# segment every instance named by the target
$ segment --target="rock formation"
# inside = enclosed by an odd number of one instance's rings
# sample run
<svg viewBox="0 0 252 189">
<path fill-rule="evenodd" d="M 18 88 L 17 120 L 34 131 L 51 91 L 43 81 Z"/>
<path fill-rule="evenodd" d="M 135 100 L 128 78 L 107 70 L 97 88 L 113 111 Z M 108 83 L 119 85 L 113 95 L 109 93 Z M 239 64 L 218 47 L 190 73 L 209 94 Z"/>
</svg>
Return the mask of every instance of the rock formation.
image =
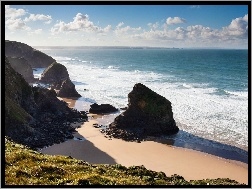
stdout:
<svg viewBox="0 0 252 189">
<path fill-rule="evenodd" d="M 32 68 L 45 68 L 47 67 L 55 61 L 51 56 L 49 56 L 42 52 L 37 50 L 26 44 L 20 42 L 5 40 L 5 56 L 12 57 L 21 57 L 25 58 Z"/>
<path fill-rule="evenodd" d="M 111 105 L 109 104 L 103 104 L 99 105 L 95 103 L 91 105 L 90 106 L 89 112 L 91 113 L 100 114 L 105 114 L 112 113 L 118 111 L 118 109 L 117 109 Z"/>
<path fill-rule="evenodd" d="M 51 84 L 57 85 L 55 84 L 60 84 L 65 80 L 69 78 L 69 75 L 67 69 L 64 65 L 63 65 L 59 63 L 55 62 L 53 63 L 45 69 L 41 76 L 40 81 L 44 83 Z"/>
<path fill-rule="evenodd" d="M 127 140 L 140 140 L 149 136 L 156 136 L 176 134 L 179 130 L 173 118 L 172 106 L 170 101 L 156 93 L 144 85 L 139 83 L 134 86 L 132 91 L 128 95 L 128 107 L 125 112 L 124 112 L 115 118 L 114 122 L 109 125 L 109 129 L 107 132 L 108 135 L 111 135 L 116 138 L 121 138 Z"/>
<path fill-rule="evenodd" d="M 85 121 L 87 118 L 86 114 L 69 108 L 65 102 L 59 100 L 56 96 L 55 91 L 37 87 L 32 87 L 25 81 L 23 77 L 12 68 L 7 58 L 5 56 L 5 125 L 4 123 L 5 131 L 5 135 L 17 142 L 33 148 L 41 147 L 64 141 L 67 138 L 73 138 L 72 132 L 74 129 L 70 126 L 70 122 Z"/>
<path fill-rule="evenodd" d="M 58 92 L 57 95 L 59 97 L 81 97 L 81 95 L 76 91 L 75 86 L 71 81 L 69 78 L 67 79 L 66 80 L 62 82 L 61 87 L 60 87 Z"/>
<path fill-rule="evenodd" d="M 52 89 L 56 89 L 57 91 L 57 95 L 60 97 L 81 97 L 81 95 L 76 91 L 75 86 L 71 81 L 66 67 L 59 63 L 55 62 L 52 64 L 42 73 L 40 81 L 47 84 L 50 84 Z"/>
<path fill-rule="evenodd" d="M 19 57 L 16 58 L 12 57 L 7 57 L 13 69 L 17 72 L 21 74 L 28 83 L 36 81 L 35 80 L 33 75 L 33 71 L 31 66 L 25 58 Z"/>
</svg>

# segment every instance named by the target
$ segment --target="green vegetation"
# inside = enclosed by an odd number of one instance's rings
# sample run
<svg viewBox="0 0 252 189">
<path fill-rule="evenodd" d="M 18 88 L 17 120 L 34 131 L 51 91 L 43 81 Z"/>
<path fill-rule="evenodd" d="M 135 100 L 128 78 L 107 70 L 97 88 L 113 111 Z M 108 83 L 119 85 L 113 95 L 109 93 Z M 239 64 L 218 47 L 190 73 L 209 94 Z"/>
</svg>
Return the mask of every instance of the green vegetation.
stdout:
<svg viewBox="0 0 252 189">
<path fill-rule="evenodd" d="M 27 148 L 27 147 L 13 142 L 5 138 L 5 185 L 205 185 L 209 184 L 214 185 L 239 185 L 239 183 L 233 180 L 227 179 L 212 179 L 192 181 L 186 181 L 182 176 L 176 175 L 172 175 L 171 177 L 167 177 L 163 172 L 157 172 L 148 170 L 143 166 L 136 166 L 126 167 L 119 164 L 114 165 L 100 164 L 90 164 L 84 161 L 74 159 L 70 157 L 62 156 L 55 156 L 45 155 Z"/>
<path fill-rule="evenodd" d="M 135 94 L 137 99 L 141 99 L 141 100 L 138 104 L 138 105 L 145 113 L 156 116 L 162 116 L 166 115 L 168 110 L 169 110 L 170 104 L 170 102 L 162 96 L 144 86 L 143 88 L 142 86 L 141 93 L 139 94 Z"/>
<path fill-rule="evenodd" d="M 17 121 L 15 122 L 23 124 L 27 122 L 31 117 L 26 111 L 15 102 L 11 99 L 9 97 L 5 96 L 5 110 L 6 112 L 5 119 L 10 120 Z"/>
</svg>

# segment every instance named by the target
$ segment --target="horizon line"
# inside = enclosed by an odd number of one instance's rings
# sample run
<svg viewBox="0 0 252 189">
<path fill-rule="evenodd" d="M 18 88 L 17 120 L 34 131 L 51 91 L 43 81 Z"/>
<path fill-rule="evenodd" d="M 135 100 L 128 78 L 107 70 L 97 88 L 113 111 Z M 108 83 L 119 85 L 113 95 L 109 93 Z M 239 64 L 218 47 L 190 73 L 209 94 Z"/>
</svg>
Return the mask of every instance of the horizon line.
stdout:
<svg viewBox="0 0 252 189">
<path fill-rule="evenodd" d="M 33 47 L 48 47 L 55 48 L 59 47 L 64 48 L 119 48 L 136 49 L 170 49 L 217 49 L 238 50 L 248 50 L 248 48 L 237 48 L 219 47 L 167 47 L 149 46 L 118 46 L 108 45 L 94 46 L 90 46 L 70 45 L 72 46 L 66 45 L 47 45 L 49 46 L 41 45 L 30 45 Z"/>
</svg>

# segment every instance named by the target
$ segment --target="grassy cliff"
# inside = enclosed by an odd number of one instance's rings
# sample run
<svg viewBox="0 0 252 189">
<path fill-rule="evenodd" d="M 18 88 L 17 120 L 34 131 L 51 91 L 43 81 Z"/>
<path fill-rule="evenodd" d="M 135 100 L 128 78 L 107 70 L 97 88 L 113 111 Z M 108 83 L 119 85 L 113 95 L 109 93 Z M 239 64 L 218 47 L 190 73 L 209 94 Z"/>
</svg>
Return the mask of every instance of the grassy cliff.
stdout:
<svg viewBox="0 0 252 189">
<path fill-rule="evenodd" d="M 186 181 L 182 176 L 176 175 L 172 175 L 171 177 L 167 177 L 163 172 L 157 172 L 148 170 L 143 166 L 136 166 L 126 167 L 119 164 L 114 165 L 100 164 L 90 164 L 84 161 L 65 156 L 55 156 L 45 155 L 27 148 L 27 147 L 13 142 L 5 138 L 5 185 L 241 185 L 237 182 L 229 179 L 216 179 L 196 180 Z"/>
</svg>

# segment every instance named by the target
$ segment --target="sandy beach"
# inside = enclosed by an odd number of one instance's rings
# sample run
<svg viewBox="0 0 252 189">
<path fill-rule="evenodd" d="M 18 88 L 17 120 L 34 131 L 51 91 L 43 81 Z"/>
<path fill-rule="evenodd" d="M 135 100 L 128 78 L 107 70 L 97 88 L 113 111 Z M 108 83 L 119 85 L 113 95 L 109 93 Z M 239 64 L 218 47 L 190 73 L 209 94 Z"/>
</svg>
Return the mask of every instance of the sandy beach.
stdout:
<svg viewBox="0 0 252 189">
<path fill-rule="evenodd" d="M 211 179 L 222 178 L 229 178 L 238 181 L 238 182 L 248 184 L 248 165 L 245 163 L 226 159 L 189 149 L 172 146 L 152 141 L 145 141 L 140 143 L 132 142 L 127 142 L 120 139 L 110 139 L 105 137 L 99 130 L 99 128 L 94 128 L 93 124 L 98 122 L 95 117 L 86 122 L 80 127 L 76 129 L 77 131 L 74 135 L 76 138 L 69 140 L 65 142 L 48 147 L 41 150 L 42 153 L 53 155 L 64 155 L 83 160 L 90 163 L 115 164 L 121 164 L 125 166 L 139 165 L 143 165 L 148 169 L 156 171 L 163 171 L 168 176 L 175 174 L 181 175 L 187 180 L 213 178 Z M 79 141 L 77 138 L 83 139 Z"/>
</svg>

